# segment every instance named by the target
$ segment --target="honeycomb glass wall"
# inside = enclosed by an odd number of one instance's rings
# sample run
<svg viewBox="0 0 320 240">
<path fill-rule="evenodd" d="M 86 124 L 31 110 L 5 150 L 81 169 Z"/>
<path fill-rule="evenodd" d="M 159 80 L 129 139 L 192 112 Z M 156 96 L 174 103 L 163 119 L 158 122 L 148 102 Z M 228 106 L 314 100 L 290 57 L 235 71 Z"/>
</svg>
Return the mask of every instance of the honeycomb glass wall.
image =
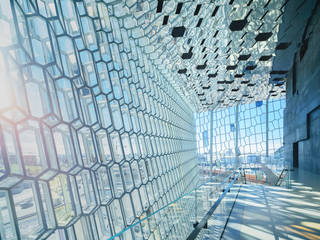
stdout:
<svg viewBox="0 0 320 240">
<path fill-rule="evenodd" d="M 153 212 L 178 197 L 194 185 L 198 174 L 196 156 L 195 130 L 192 111 L 168 81 L 166 76 L 156 69 L 145 53 L 145 49 L 138 44 L 131 27 L 135 20 L 123 18 L 125 12 L 121 11 L 118 5 L 103 1 L 39 0 L 5 0 L 0 2 L 0 23 L 1 27 L 0 56 L 0 224 L 0 239 L 107 239 L 139 219 Z M 164 234 L 168 236 L 185 231 L 182 227 L 173 229 L 162 226 Z M 137 5 L 129 1 L 124 9 Z M 145 235 L 139 225 L 135 231 Z M 146 237 L 152 239 L 154 234 L 149 232 Z"/>
</svg>

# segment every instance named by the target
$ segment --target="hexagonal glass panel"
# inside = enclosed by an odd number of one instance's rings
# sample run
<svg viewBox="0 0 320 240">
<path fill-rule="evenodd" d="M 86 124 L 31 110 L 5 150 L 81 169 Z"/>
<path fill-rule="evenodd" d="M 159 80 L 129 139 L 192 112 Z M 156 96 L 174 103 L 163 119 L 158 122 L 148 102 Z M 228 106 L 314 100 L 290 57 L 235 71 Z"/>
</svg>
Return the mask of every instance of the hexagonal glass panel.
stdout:
<svg viewBox="0 0 320 240">
<path fill-rule="evenodd" d="M 0 235 L 4 237 L 3 238 L 10 240 L 17 239 L 17 236 L 16 231 L 14 227 L 14 221 L 13 216 L 11 210 L 9 197 L 7 191 L 2 191 L 1 189 L 0 194 L 0 204 L 1 208 L 0 215 L 0 223 L 2 227 L 0 229 Z"/>
<path fill-rule="evenodd" d="M 67 125 L 61 124 L 53 129 L 53 134 L 56 151 L 58 160 L 58 163 L 62 171 L 67 171 L 69 170 L 77 164 L 75 151 L 73 145 L 73 140 L 70 129 Z"/>
<path fill-rule="evenodd" d="M 70 181 L 67 176 L 63 174 L 59 174 L 49 182 L 50 189 L 52 197 L 53 206 L 57 223 L 60 226 L 64 226 L 68 224 L 75 216 L 75 210 L 72 192 Z"/>
<path fill-rule="evenodd" d="M 31 121 L 24 122 L 18 125 L 17 128 L 21 145 L 22 155 L 27 174 L 27 175 L 32 176 L 36 176 L 43 172 L 48 166 L 47 159 L 44 149 L 44 144 L 41 130 L 38 122 L 29 120 Z"/>
<path fill-rule="evenodd" d="M 105 204 L 111 200 L 112 196 L 111 188 L 110 183 L 108 171 L 106 167 L 102 166 L 96 171 L 95 177 L 96 176 L 99 194 L 101 203 Z"/>
<path fill-rule="evenodd" d="M 82 211 L 85 213 L 90 213 L 90 212 L 96 205 L 96 198 L 95 193 L 93 188 L 92 179 L 90 172 L 87 170 L 82 170 L 76 177 L 77 185 L 78 189 L 76 190 L 79 192 L 79 196 L 81 203 Z"/>
<path fill-rule="evenodd" d="M 38 192 L 35 183 L 32 181 L 25 180 L 17 185 L 11 189 L 12 196 L 15 207 L 16 214 L 20 233 L 22 238 L 29 239 L 35 238 L 39 236 L 44 229 L 43 220 L 41 212 Z"/>
</svg>

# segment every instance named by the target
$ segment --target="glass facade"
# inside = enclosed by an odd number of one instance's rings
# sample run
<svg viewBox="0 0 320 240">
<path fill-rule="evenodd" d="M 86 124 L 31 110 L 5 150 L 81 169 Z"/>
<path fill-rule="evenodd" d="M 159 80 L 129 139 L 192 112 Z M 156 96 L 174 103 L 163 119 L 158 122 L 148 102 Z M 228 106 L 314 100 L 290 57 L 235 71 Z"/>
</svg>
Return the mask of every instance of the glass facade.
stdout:
<svg viewBox="0 0 320 240">
<path fill-rule="evenodd" d="M 198 175 L 196 155 L 195 130 L 192 111 L 163 74 L 156 69 L 134 37 L 135 32 L 131 28 L 134 20 L 122 21 L 124 13 L 117 6 L 106 1 L 5 0 L 0 2 L 0 24 L 2 31 L 0 38 L 0 210 L 0 239 L 108 239 L 138 220 L 162 207 L 194 186 Z M 141 226 L 135 226 L 135 233 L 140 233 L 147 239 L 154 239 L 153 233 L 142 232 Z M 167 237 L 181 229 L 163 228 Z M 132 1 L 128 1 L 127 5 L 134 5 Z"/>
<path fill-rule="evenodd" d="M 232 107 L 219 109 L 195 114 L 196 122 L 199 163 L 205 173 L 212 166 L 213 173 L 217 173 L 217 171 L 224 171 L 235 168 L 241 164 L 241 166 L 257 166 L 264 162 L 270 168 L 275 171 L 280 171 L 287 166 L 284 160 L 283 137 L 283 119 L 285 104 L 285 99 L 267 99 L 269 100 L 259 101 L 248 104 L 243 104 Z"/>
</svg>

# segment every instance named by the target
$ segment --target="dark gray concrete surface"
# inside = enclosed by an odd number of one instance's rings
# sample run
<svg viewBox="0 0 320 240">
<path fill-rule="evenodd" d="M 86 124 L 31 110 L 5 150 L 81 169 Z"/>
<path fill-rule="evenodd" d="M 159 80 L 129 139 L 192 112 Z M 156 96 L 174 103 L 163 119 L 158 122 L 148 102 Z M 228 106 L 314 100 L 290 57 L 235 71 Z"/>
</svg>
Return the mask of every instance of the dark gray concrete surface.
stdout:
<svg viewBox="0 0 320 240">
<path fill-rule="evenodd" d="M 293 66 L 287 77 L 287 91 L 286 96 L 287 105 L 284 118 L 284 131 L 285 153 L 286 158 L 292 165 L 293 157 L 293 143 L 298 141 L 298 150 L 299 168 L 320 174 L 320 11 L 317 11 L 312 20 L 307 31 L 306 38 L 309 38 L 307 49 L 302 59 L 300 50 L 299 48 L 296 54 L 295 65 L 295 72 Z M 294 89 L 294 80 L 297 86 Z"/>
</svg>

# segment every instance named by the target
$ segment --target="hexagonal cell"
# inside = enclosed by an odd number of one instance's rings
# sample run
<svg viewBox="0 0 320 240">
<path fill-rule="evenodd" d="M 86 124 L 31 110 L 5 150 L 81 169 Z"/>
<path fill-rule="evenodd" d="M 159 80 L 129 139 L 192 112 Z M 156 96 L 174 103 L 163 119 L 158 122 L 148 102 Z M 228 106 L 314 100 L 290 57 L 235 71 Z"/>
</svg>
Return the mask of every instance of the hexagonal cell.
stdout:
<svg viewBox="0 0 320 240">
<path fill-rule="evenodd" d="M 54 59 L 52 51 L 51 44 L 47 28 L 47 24 L 45 20 L 39 17 L 34 16 L 32 17 L 27 18 L 28 22 L 28 28 L 35 59 L 38 63 L 43 65 L 48 64 L 54 61 Z"/>
<path fill-rule="evenodd" d="M 141 155 L 140 149 L 137 136 L 138 135 L 132 134 L 130 137 L 132 148 L 132 149 L 134 156 L 135 159 L 139 159 Z"/>
<path fill-rule="evenodd" d="M 115 131 L 110 134 L 110 138 L 112 146 L 114 161 L 116 162 L 120 162 L 122 161 L 124 156 L 123 155 L 123 151 L 121 143 L 118 132 Z"/>
<path fill-rule="evenodd" d="M 108 100 L 107 100 L 106 96 L 102 95 L 100 95 L 96 97 L 97 104 L 101 122 L 101 126 L 105 128 L 108 128 L 111 124 L 111 118 L 108 104 Z"/>
<path fill-rule="evenodd" d="M 151 167 L 155 178 L 159 176 L 159 171 L 157 163 L 157 159 L 153 157 L 152 159 L 151 157 Z"/>
<path fill-rule="evenodd" d="M 76 10 L 72 1 L 70 0 L 62 0 L 61 3 L 61 8 L 64 18 L 63 17 L 66 27 L 66 32 L 72 36 L 78 35 L 79 33 L 79 24 L 77 20 L 77 15 Z"/>
<path fill-rule="evenodd" d="M 58 115 L 58 111 L 57 104 L 56 94 L 53 88 L 53 83 L 51 78 L 45 73 L 41 67 L 35 65 L 31 65 L 22 69 L 25 82 L 25 86 L 29 105 L 31 114 L 36 117 L 41 118 L 49 114 L 54 115 Z"/>
<path fill-rule="evenodd" d="M 155 201 L 158 201 L 160 197 L 160 195 L 158 183 L 157 179 L 159 179 L 158 177 L 156 180 L 155 178 L 152 182 L 152 186 L 154 193 L 154 197 Z"/>
<path fill-rule="evenodd" d="M 68 125 L 62 124 L 61 124 L 54 128 L 53 129 L 52 133 L 53 131 L 54 142 L 57 154 L 58 159 L 58 163 L 62 171 L 68 171 L 72 168 L 77 164 L 75 151 L 73 147 L 73 141 L 69 126 L 68 128 Z"/>
<path fill-rule="evenodd" d="M 152 134 L 152 131 L 150 123 L 150 119 L 148 114 L 145 114 L 144 117 L 145 121 L 146 133 L 151 134 Z"/>
<path fill-rule="evenodd" d="M 108 164 L 111 160 L 112 162 L 112 157 L 109 142 L 107 132 L 104 130 L 100 130 L 96 132 L 96 136 L 98 149 L 98 153 L 100 157 L 100 162 L 104 164 Z"/>
<path fill-rule="evenodd" d="M 130 198 L 130 193 L 129 195 L 128 193 L 124 195 L 121 200 L 123 207 L 125 215 L 126 223 L 128 225 L 132 224 L 135 218 L 135 214 L 133 210 L 131 196 Z"/>
<path fill-rule="evenodd" d="M 122 63 L 120 57 L 119 47 L 118 44 L 114 43 L 110 43 L 109 46 L 110 46 L 111 54 L 111 55 L 113 62 L 114 69 L 118 70 L 122 69 Z M 120 28 L 118 31 L 113 31 L 113 33 L 117 33 L 118 36 L 121 36 L 120 32 Z M 116 84 L 115 86 L 116 88 L 118 84 Z M 117 21 L 116 19 L 115 21 Z M 115 81 L 114 83 L 116 83 Z M 110 77 L 111 79 L 111 76 Z M 122 93 L 121 94 L 122 96 Z"/>
<path fill-rule="evenodd" d="M 148 177 L 150 181 L 154 178 L 153 170 L 151 165 L 151 161 L 150 158 L 146 158 L 148 159 L 145 159 L 145 164 Z"/>
<path fill-rule="evenodd" d="M 145 162 L 144 160 L 140 160 L 139 163 L 139 169 L 142 181 L 145 184 L 148 180 L 147 170 L 146 167 Z"/>
<path fill-rule="evenodd" d="M 23 239 L 33 239 L 38 237 L 44 230 L 44 226 L 41 212 L 40 207 L 39 197 L 35 183 L 33 181 L 25 180 L 17 185 L 11 189 L 12 196 L 15 208 L 20 234 Z"/>
<path fill-rule="evenodd" d="M 97 4 L 102 26 L 103 29 L 107 32 L 111 31 L 111 25 L 109 17 L 108 8 L 107 10 L 107 5 L 104 4 L 99 2 Z"/>
<path fill-rule="evenodd" d="M 60 56 L 62 61 L 62 64 L 64 72 L 67 77 L 75 77 L 75 76 L 79 75 L 80 71 L 79 69 L 77 56 L 74 50 L 74 46 L 72 40 L 68 37 L 64 36 L 57 38 L 58 42 L 59 48 L 61 52 Z"/>
<path fill-rule="evenodd" d="M 19 34 L 21 38 L 23 40 L 22 44 L 25 49 L 25 54 L 29 54 L 30 57 L 32 55 L 30 43 L 30 39 L 28 37 L 28 31 L 25 14 L 24 11 L 29 14 L 32 12 L 34 12 L 33 6 L 32 5 L 31 7 L 29 2 L 26 2 L 26 4 L 23 4 L 22 8 L 18 8 L 18 6 L 15 6 L 15 12 L 17 16 L 17 20 L 20 24 L 17 26 L 19 30 Z M 30 62 L 30 61 L 31 60 L 27 61 Z"/>
<path fill-rule="evenodd" d="M 18 174 L 22 175 L 23 173 L 22 165 L 20 156 L 19 151 L 18 142 L 15 133 L 15 128 L 11 125 L 3 121 L 0 121 L 0 124 L 2 128 L 2 134 L 4 139 L 4 143 L 7 157 L 9 166 L 11 173 Z"/>
<path fill-rule="evenodd" d="M 154 204 L 155 200 L 153 191 L 152 186 L 150 182 L 149 182 L 145 185 L 146 187 L 146 189 L 148 196 L 149 201 L 151 206 Z"/>
<path fill-rule="evenodd" d="M 101 206 L 95 213 L 94 215 L 98 233 L 99 237 L 99 239 L 107 239 L 110 237 L 111 237 L 112 232 L 111 231 L 109 217 L 107 211 L 107 207 Z"/>
<path fill-rule="evenodd" d="M 119 99 L 123 97 L 122 91 L 119 78 L 119 75 L 117 71 L 109 71 L 109 74 L 113 89 L 113 92 L 116 99 Z"/>
<path fill-rule="evenodd" d="M 79 196 L 83 213 L 90 213 L 92 209 L 96 206 L 96 201 L 95 192 L 93 187 L 91 175 L 89 171 L 87 170 L 83 170 L 76 176 L 77 186 L 77 191 L 79 192 Z"/>
<path fill-rule="evenodd" d="M 142 183 L 140 174 L 139 170 L 139 166 L 137 162 L 138 161 L 133 161 L 132 163 L 131 161 L 131 166 L 132 174 L 134 181 L 136 187 L 139 187 L 141 184 Z"/>
<path fill-rule="evenodd" d="M 84 240 L 89 239 L 94 239 L 91 229 L 92 224 L 88 216 L 82 216 L 79 220 L 78 219 L 74 225 L 74 239 Z"/>
<path fill-rule="evenodd" d="M 113 125 L 116 130 L 120 130 L 123 126 L 122 118 L 120 110 L 118 101 L 114 100 L 110 102 L 110 107 L 112 115 L 113 123 Z"/>
<path fill-rule="evenodd" d="M 0 83 L 2 87 L 1 86 L 0 93 L 0 110 L 2 110 L 10 108 L 14 103 L 15 98 L 14 91 L 14 87 L 13 83 L 10 82 L 12 81 L 7 81 L 8 76 L 9 78 L 9 73 L 6 71 L 7 65 L 4 54 L 0 53 Z M 21 83 L 21 78 L 20 81 Z"/>
<path fill-rule="evenodd" d="M 78 93 L 80 101 L 80 107 L 82 112 L 84 123 L 88 125 L 92 125 L 96 123 L 97 119 L 96 111 L 93 96 L 92 98 L 92 94 L 89 88 L 88 88 L 85 87 L 78 90 Z"/>
<path fill-rule="evenodd" d="M 82 66 L 82 75 L 84 79 L 87 83 L 89 87 L 93 86 L 97 84 L 97 78 L 96 76 L 94 63 L 91 52 L 87 51 L 82 51 L 80 54 L 80 58 Z"/>
<path fill-rule="evenodd" d="M 153 152 L 150 141 L 150 137 L 149 136 L 145 136 L 146 153 L 148 156 L 152 156 L 153 154 Z"/>
<path fill-rule="evenodd" d="M 70 81 L 71 80 L 69 80 L 65 78 L 62 78 L 55 81 L 55 85 L 57 93 L 58 100 L 62 117 L 64 121 L 69 122 L 75 120 L 79 117 L 78 115 L 76 103 L 76 99 L 74 94 L 72 85 Z"/>
<path fill-rule="evenodd" d="M 119 166 L 118 164 L 114 164 L 110 169 L 112 179 L 113 187 L 114 191 L 113 191 L 116 197 L 120 197 L 123 193 L 124 191 L 122 178 Z"/>
<path fill-rule="evenodd" d="M 56 225 L 55 221 L 54 212 L 52 204 L 50 195 L 50 191 L 48 183 L 46 182 L 39 181 L 39 193 L 41 200 L 43 214 L 45 219 L 46 223 L 48 229 L 53 229 Z"/>
<path fill-rule="evenodd" d="M 23 79 L 21 76 L 21 69 L 14 63 L 12 59 L 7 57 L 5 53 L 0 51 L 0 86 L 1 84 L 0 93 L 0 107 L 1 115 L 6 118 L 13 122 L 17 122 L 20 121 L 26 117 L 26 110 L 28 109 L 27 104 L 27 98 L 25 93 L 25 89 L 23 87 Z"/>
<path fill-rule="evenodd" d="M 131 93 L 130 92 L 130 88 L 128 82 L 129 81 L 125 78 L 122 78 L 121 81 L 121 83 L 123 91 L 124 100 L 126 104 L 130 104 L 132 101 Z"/>
<path fill-rule="evenodd" d="M 140 124 L 138 118 L 137 111 L 135 109 L 131 109 L 130 112 L 131 119 L 133 128 L 133 130 L 136 134 L 137 133 L 140 131 Z"/>
<path fill-rule="evenodd" d="M 139 135 L 138 138 L 138 140 L 140 148 L 142 158 L 145 158 L 147 156 L 147 152 L 145 143 L 145 139 L 143 135 Z"/>
<path fill-rule="evenodd" d="M 97 180 L 97 184 L 100 198 L 101 203 L 104 204 L 108 203 L 111 200 L 112 196 L 111 188 L 109 178 L 108 171 L 106 167 L 102 166 L 96 171 L 95 176 Z"/>
<path fill-rule="evenodd" d="M 54 0 L 38 0 L 37 3 L 38 3 L 39 13 L 43 16 L 47 18 L 56 16 L 56 9 L 55 7 Z"/>
<path fill-rule="evenodd" d="M 96 36 L 94 29 L 95 30 L 92 19 L 88 17 L 81 17 L 81 24 L 83 33 L 83 37 L 86 45 L 88 49 L 92 51 L 98 49 Z"/>
<path fill-rule="evenodd" d="M 43 118 L 44 122 L 46 122 L 48 126 L 53 126 L 57 124 L 61 119 L 61 115 L 60 113 L 57 95 L 54 84 L 54 80 L 52 76 L 46 72 L 45 72 L 47 87 L 48 96 L 49 100 L 48 99 L 49 105 L 48 115 Z"/>
<path fill-rule="evenodd" d="M 134 189 L 131 195 L 132 196 L 132 200 L 134 203 L 134 208 L 136 216 L 136 217 L 140 217 L 143 212 L 143 208 L 142 207 L 140 194 L 138 190 L 139 189 Z"/>
<path fill-rule="evenodd" d="M 121 209 L 120 203 L 118 199 L 114 199 L 110 205 L 109 208 L 111 218 L 111 222 L 112 222 L 115 233 L 119 233 L 124 227 L 124 218 Z"/>
<path fill-rule="evenodd" d="M 25 167 L 27 175 L 32 176 L 37 176 L 43 172 L 48 167 L 47 158 L 45 154 L 44 147 L 44 143 L 42 138 L 42 134 L 40 131 L 40 127 L 38 122 L 29 120 L 18 125 L 17 126 L 21 149 L 23 160 Z"/>
<path fill-rule="evenodd" d="M 49 171 L 48 171 L 40 177 L 43 178 L 41 179 L 47 180 L 58 171 L 58 165 L 56 153 L 54 147 L 54 142 L 52 133 L 50 129 L 45 125 L 40 125 L 42 126 L 44 141 L 46 144 L 47 157 L 48 161 L 48 165 Z"/>
<path fill-rule="evenodd" d="M 95 146 L 93 137 L 89 127 L 84 127 L 77 131 L 78 140 L 82 159 L 84 166 L 89 168 L 91 167 L 97 162 Z"/>
<path fill-rule="evenodd" d="M 104 94 L 107 94 L 111 92 L 112 90 L 112 89 L 108 72 L 108 69 L 106 64 L 102 62 L 96 64 L 99 74 L 99 79 L 100 79 L 99 83 L 101 90 Z M 105 48 L 102 48 L 101 51 L 104 51 Z M 107 55 L 103 55 L 103 57 L 105 56 Z M 108 45 L 107 48 L 109 49 Z"/>
<path fill-rule="evenodd" d="M 131 172 L 130 166 L 128 162 L 125 162 L 125 163 L 121 165 L 121 169 L 124 181 L 124 185 L 126 189 L 127 192 L 129 192 L 133 189 L 134 185 Z"/>
<path fill-rule="evenodd" d="M 137 91 L 140 105 L 139 108 L 139 109 L 143 111 L 145 110 L 145 105 L 146 107 L 143 95 L 142 89 L 138 89 Z M 139 79 L 142 80 L 142 78 Z M 141 114 L 143 113 L 141 112 L 140 112 Z"/>
<path fill-rule="evenodd" d="M 7 47 L 11 45 L 16 44 L 17 41 L 16 32 L 14 29 L 14 19 L 13 17 L 11 5 L 6 1 L 2 1 L 0 5 L 0 9 L 7 9 L 4 11 L 2 11 L 0 18 L 0 23 L 2 27 L 2 32 L 3 36 L 0 41 L 0 47 Z"/>
<path fill-rule="evenodd" d="M 142 205 L 145 212 L 149 207 L 150 205 L 148 198 L 148 196 L 145 185 L 142 185 L 139 189 L 140 194 L 141 198 Z"/>
<path fill-rule="evenodd" d="M 76 216 L 75 209 L 70 181 L 67 176 L 63 174 L 59 174 L 52 180 L 49 183 L 52 199 L 55 215 L 58 226 L 65 226 Z"/>
<path fill-rule="evenodd" d="M 154 159 L 156 159 L 157 167 L 158 165 L 159 175 L 161 175 L 163 174 L 163 167 L 161 163 L 161 160 L 159 156 L 158 156 Z"/>
<path fill-rule="evenodd" d="M 10 204 L 9 196 L 7 191 L 0 190 L 0 204 L 1 208 L 0 215 L 0 223 L 1 227 L 0 230 L 0 234 L 4 239 L 13 240 L 17 239 L 17 235 L 14 224 L 14 220 Z"/>
<path fill-rule="evenodd" d="M 130 161 L 133 157 L 131 145 L 130 140 L 129 134 L 128 133 L 124 133 L 121 135 L 121 139 L 124 152 L 126 160 Z"/>
<path fill-rule="evenodd" d="M 139 108 L 139 101 L 138 97 L 137 90 L 134 84 L 130 84 L 130 91 L 132 95 L 133 102 L 133 106 L 137 108 L 138 106 Z M 136 69 L 133 70 L 136 71 Z"/>
</svg>

